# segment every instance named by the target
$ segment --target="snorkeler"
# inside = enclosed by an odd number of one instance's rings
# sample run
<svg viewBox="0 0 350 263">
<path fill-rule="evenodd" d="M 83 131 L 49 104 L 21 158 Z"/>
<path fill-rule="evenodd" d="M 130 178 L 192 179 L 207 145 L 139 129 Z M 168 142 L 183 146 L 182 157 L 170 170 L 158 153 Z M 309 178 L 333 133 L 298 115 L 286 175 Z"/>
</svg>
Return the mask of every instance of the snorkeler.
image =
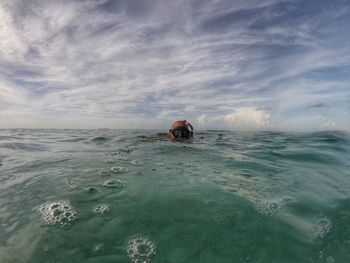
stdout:
<svg viewBox="0 0 350 263">
<path fill-rule="evenodd" d="M 193 126 L 186 120 L 179 120 L 175 122 L 171 125 L 171 129 L 167 133 L 161 132 L 154 135 L 148 136 L 139 136 L 140 140 L 136 143 L 148 141 L 161 141 L 165 140 L 180 141 L 189 140 L 193 139 Z"/>
<path fill-rule="evenodd" d="M 183 140 L 192 139 L 193 137 L 193 126 L 186 120 L 177 120 L 179 121 L 175 121 L 172 125 L 171 128 L 168 133 L 168 138 L 172 140 Z"/>
</svg>

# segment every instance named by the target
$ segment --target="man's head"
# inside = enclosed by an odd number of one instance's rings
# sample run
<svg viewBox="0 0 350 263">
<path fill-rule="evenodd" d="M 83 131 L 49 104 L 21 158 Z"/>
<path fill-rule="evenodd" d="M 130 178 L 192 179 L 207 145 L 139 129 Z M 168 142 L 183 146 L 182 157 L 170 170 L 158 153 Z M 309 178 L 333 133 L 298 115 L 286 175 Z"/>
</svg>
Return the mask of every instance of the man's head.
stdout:
<svg viewBox="0 0 350 263">
<path fill-rule="evenodd" d="M 193 126 L 186 120 L 178 120 L 173 123 L 170 130 L 169 129 L 168 137 L 173 140 L 176 140 L 189 139 L 193 138 Z"/>
</svg>

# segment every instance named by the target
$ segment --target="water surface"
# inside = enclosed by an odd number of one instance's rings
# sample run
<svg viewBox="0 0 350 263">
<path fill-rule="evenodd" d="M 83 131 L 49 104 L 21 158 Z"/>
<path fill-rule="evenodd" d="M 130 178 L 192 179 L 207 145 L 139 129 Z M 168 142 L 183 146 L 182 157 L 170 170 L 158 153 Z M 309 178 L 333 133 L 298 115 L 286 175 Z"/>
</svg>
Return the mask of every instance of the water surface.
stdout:
<svg viewBox="0 0 350 263">
<path fill-rule="evenodd" d="M 14 129 L 0 131 L 0 262 L 156 262 L 161 263 L 230 262 L 350 262 L 350 134 L 334 131 L 311 133 L 286 133 L 272 132 L 238 133 L 226 131 L 213 131 L 197 132 L 194 140 L 190 143 L 146 139 L 159 131 L 121 130 L 41 130 Z"/>
</svg>

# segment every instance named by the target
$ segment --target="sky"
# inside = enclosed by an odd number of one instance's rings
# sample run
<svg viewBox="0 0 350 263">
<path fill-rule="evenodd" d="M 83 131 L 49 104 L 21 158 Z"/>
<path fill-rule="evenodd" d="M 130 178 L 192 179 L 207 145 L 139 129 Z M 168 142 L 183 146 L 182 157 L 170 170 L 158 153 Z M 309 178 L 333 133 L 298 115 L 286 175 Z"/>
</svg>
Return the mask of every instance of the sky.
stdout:
<svg viewBox="0 0 350 263">
<path fill-rule="evenodd" d="M 258 130 L 304 131 L 325 130 L 350 130 L 350 0 L 171 0 L 0 0 L 0 128 L 83 128 L 168 129 L 173 121 L 186 118 L 196 129 Z"/>
</svg>

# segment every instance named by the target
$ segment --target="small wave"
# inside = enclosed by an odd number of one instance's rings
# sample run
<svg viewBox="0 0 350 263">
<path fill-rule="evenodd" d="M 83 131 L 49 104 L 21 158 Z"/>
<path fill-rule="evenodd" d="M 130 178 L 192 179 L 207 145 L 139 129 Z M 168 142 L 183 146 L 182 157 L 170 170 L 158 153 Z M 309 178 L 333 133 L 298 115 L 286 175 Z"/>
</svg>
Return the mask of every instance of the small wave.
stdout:
<svg viewBox="0 0 350 263">
<path fill-rule="evenodd" d="M 309 135 L 309 137 L 314 139 L 315 140 L 321 141 L 327 143 L 348 143 L 349 141 L 349 134 L 339 131 L 324 131 L 320 132 L 315 132 Z"/>
<path fill-rule="evenodd" d="M 308 162 L 325 163 L 333 163 L 337 160 L 330 154 L 326 152 L 319 152 L 315 150 L 317 149 L 309 149 L 305 147 L 305 148 L 299 151 L 291 151 L 293 150 L 285 151 L 275 151 L 271 153 L 275 156 L 283 158 L 289 161 L 303 162 L 310 163 Z"/>
<path fill-rule="evenodd" d="M 0 148 L 5 148 L 15 150 L 34 151 L 47 151 L 49 148 L 46 146 L 41 144 L 33 143 L 24 143 L 14 142 L 12 143 L 4 143 L 0 145 Z"/>
<path fill-rule="evenodd" d="M 75 143 L 73 142 L 79 142 L 84 141 L 87 139 L 82 137 L 76 137 L 78 138 L 63 139 L 57 140 L 60 142 L 71 142 Z"/>
<path fill-rule="evenodd" d="M 95 137 L 89 140 L 95 143 L 103 143 L 111 140 L 111 138 L 109 137 L 108 137 L 99 136 Z"/>
</svg>

